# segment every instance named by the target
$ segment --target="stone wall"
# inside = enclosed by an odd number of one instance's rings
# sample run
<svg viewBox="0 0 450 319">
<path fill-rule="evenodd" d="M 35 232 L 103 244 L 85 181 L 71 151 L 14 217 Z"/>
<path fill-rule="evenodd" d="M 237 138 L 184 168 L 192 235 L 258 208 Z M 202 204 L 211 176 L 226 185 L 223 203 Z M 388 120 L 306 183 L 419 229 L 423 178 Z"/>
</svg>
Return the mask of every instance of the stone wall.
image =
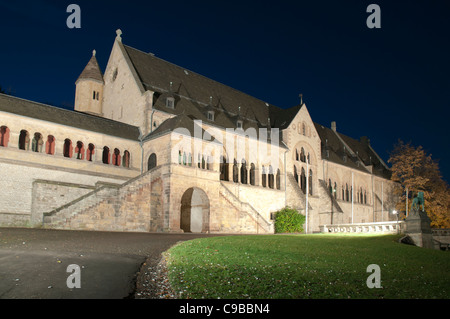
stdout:
<svg viewBox="0 0 450 319">
<path fill-rule="evenodd" d="M 94 190 L 97 187 L 87 185 L 45 180 L 35 180 L 32 184 L 32 199 L 31 222 L 31 226 L 38 226 L 42 225 L 44 213 L 57 208 L 66 204 Z"/>
<path fill-rule="evenodd" d="M 102 107 L 102 112 L 104 117 L 136 126 L 141 128 L 143 134 L 146 135 L 149 131 L 148 114 L 153 104 L 153 92 L 148 91 L 146 92 L 140 91 L 143 90 L 133 76 L 134 68 L 121 51 L 124 50 L 122 43 L 115 41 L 104 75 L 104 95 Z"/>
<path fill-rule="evenodd" d="M 270 212 L 274 212 L 281 208 L 274 208 L 274 207 L 262 210 L 258 210 L 249 202 L 245 201 L 245 197 L 241 194 L 239 199 L 235 193 L 236 189 L 232 190 L 230 189 L 231 183 L 221 182 L 219 191 L 220 195 L 220 200 L 222 209 L 221 214 L 216 217 L 219 225 L 220 225 L 220 232 L 241 233 L 273 233 L 274 231 L 273 221 L 270 217 Z M 262 197 L 265 192 L 266 196 L 271 190 L 261 189 L 260 192 L 254 191 L 253 196 L 255 197 L 257 192 Z M 272 205 L 276 205 L 276 199 Z"/>
<path fill-rule="evenodd" d="M 120 231 L 139 232 L 164 231 L 164 217 L 161 213 L 163 210 L 163 198 L 162 194 L 163 186 L 161 175 L 166 167 L 163 166 L 147 172 L 119 186 L 104 185 L 89 193 L 55 210 L 44 214 L 44 225 L 46 228 L 63 229 L 73 229 L 107 231 Z"/>
<path fill-rule="evenodd" d="M 244 203 L 248 203 L 251 207 L 261 215 L 261 217 L 268 221 L 270 220 L 271 214 L 285 207 L 285 190 L 278 190 L 265 187 L 248 185 L 222 181 L 220 187 L 224 187 L 232 193 L 236 199 Z"/>
<path fill-rule="evenodd" d="M 54 167 L 37 164 L 32 165 L 26 162 L 8 161 L 2 159 L 0 162 L 0 171 L 3 175 L 0 179 L 0 226 L 38 226 L 42 221 L 42 214 L 45 210 L 45 204 L 49 205 L 48 209 L 51 210 L 53 207 L 62 205 L 87 192 L 95 188 L 98 182 L 102 182 L 116 184 L 120 184 L 125 181 L 122 179 L 92 175 L 86 172 L 78 172 L 75 170 L 60 170 Z"/>
</svg>

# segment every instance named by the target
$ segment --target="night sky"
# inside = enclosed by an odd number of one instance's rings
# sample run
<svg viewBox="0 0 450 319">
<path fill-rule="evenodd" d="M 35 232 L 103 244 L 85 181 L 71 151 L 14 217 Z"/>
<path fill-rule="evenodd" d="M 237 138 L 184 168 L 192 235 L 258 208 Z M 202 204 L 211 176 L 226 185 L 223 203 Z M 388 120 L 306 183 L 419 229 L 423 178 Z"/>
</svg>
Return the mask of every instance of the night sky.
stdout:
<svg viewBox="0 0 450 319">
<path fill-rule="evenodd" d="M 208 77 L 282 108 L 288 108 L 299 104 L 301 92 L 314 122 L 330 127 L 331 121 L 337 121 L 337 131 L 357 139 L 361 136 L 368 136 L 374 148 L 385 161 L 398 139 L 422 146 L 439 162 L 445 180 L 450 181 L 449 136 L 450 119 L 448 110 L 450 106 L 450 1 L 377 1 L 330 1 L 132 1 L 60 1 L 6 1 L 0 0 L 0 86 L 4 90 L 22 98 L 73 109 L 76 80 L 96 49 L 100 66 L 104 72 L 118 27 L 123 31 L 123 43 Z M 366 24 L 367 6 L 373 2 L 381 7 L 381 29 L 369 29 Z M 69 29 L 65 23 L 69 15 L 65 10 L 71 2 L 81 7 L 81 29 Z"/>
</svg>

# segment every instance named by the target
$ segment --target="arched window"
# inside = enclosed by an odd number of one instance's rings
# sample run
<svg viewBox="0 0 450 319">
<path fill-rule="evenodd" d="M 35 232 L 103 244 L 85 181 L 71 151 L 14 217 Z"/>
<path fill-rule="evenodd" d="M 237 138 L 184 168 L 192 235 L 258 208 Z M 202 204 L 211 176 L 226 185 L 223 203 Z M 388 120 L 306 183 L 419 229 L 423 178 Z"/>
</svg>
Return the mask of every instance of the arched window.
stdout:
<svg viewBox="0 0 450 319">
<path fill-rule="evenodd" d="M 43 143 L 43 139 L 42 134 L 38 133 L 35 133 L 32 142 L 32 151 L 34 152 L 38 152 L 38 153 L 42 152 L 44 141 Z"/>
<path fill-rule="evenodd" d="M 19 138 L 19 149 L 24 150 L 29 150 L 29 146 L 30 142 L 29 133 L 25 130 L 21 130 Z"/>
<path fill-rule="evenodd" d="M 123 159 L 123 167 L 128 168 L 130 167 L 130 155 L 129 151 L 125 150 L 124 152 Z"/>
<path fill-rule="evenodd" d="M 221 158 L 220 169 L 220 180 L 229 181 L 228 165 L 226 157 L 222 156 Z"/>
<path fill-rule="evenodd" d="M 81 141 L 77 141 L 75 149 L 75 158 L 79 160 L 83 160 L 84 158 L 85 153 L 84 150 L 84 145 Z"/>
<path fill-rule="evenodd" d="M 247 168 L 245 159 L 242 159 L 241 166 L 241 183 L 243 184 L 247 184 Z"/>
<path fill-rule="evenodd" d="M 309 170 L 309 175 L 308 179 L 309 178 L 308 182 L 309 192 L 310 195 L 313 195 L 313 174 L 312 170 Z"/>
<path fill-rule="evenodd" d="M 192 166 L 192 155 L 190 152 L 188 155 L 188 165 L 191 166 Z"/>
<path fill-rule="evenodd" d="M 8 145 L 10 135 L 10 131 L 8 127 L 4 126 L 1 126 L 0 129 L 0 146 L 5 147 L 9 146 Z"/>
<path fill-rule="evenodd" d="M 364 193 L 364 204 L 367 204 L 367 194 L 365 190 Z"/>
<path fill-rule="evenodd" d="M 250 173 L 250 184 L 254 186 L 255 184 L 255 173 L 256 173 L 255 171 L 256 169 L 254 164 L 252 163 L 251 162 Z"/>
<path fill-rule="evenodd" d="M 301 189 L 305 195 L 306 193 L 306 174 L 304 168 L 301 169 L 301 174 L 300 178 L 301 182 Z"/>
<path fill-rule="evenodd" d="M 110 151 L 109 147 L 105 146 L 104 145 L 102 156 L 102 162 L 105 164 L 110 164 Z"/>
<path fill-rule="evenodd" d="M 299 161 L 299 154 L 297 148 L 295 151 L 295 160 L 298 161 Z"/>
<path fill-rule="evenodd" d="M 342 186 L 342 199 L 344 202 L 345 198 L 345 192 L 343 184 Z"/>
<path fill-rule="evenodd" d="M 70 139 L 65 139 L 64 143 L 63 154 L 64 157 L 71 158 L 72 156 L 73 150 L 72 143 Z"/>
<path fill-rule="evenodd" d="M 304 148 L 302 146 L 301 150 L 300 159 L 301 161 L 306 163 L 306 157 Z"/>
<path fill-rule="evenodd" d="M 345 199 L 348 203 L 349 201 L 349 192 L 348 185 L 346 182 L 345 195 Z"/>
<path fill-rule="evenodd" d="M 121 159 L 120 150 L 116 148 L 115 147 L 112 157 L 112 164 L 115 166 L 120 166 L 121 164 Z"/>
<path fill-rule="evenodd" d="M 178 164 L 181 164 L 182 162 L 182 152 L 183 151 L 179 150 L 178 157 Z"/>
<path fill-rule="evenodd" d="M 299 181 L 299 177 L 296 166 L 294 166 L 294 177 L 298 185 Z"/>
<path fill-rule="evenodd" d="M 91 142 L 88 146 L 88 151 L 87 149 L 86 157 L 87 161 L 93 161 L 94 157 L 93 157 L 95 153 L 95 147 Z"/>
<path fill-rule="evenodd" d="M 276 179 L 276 188 L 279 190 L 281 190 L 281 174 L 280 169 L 277 170 Z"/>
<path fill-rule="evenodd" d="M 150 170 L 156 167 L 157 165 L 157 157 L 155 153 L 153 153 L 149 156 L 148 163 L 148 170 Z"/>
<path fill-rule="evenodd" d="M 268 186 L 273 189 L 274 187 L 274 178 L 273 169 L 271 165 L 269 165 L 268 182 Z"/>
<path fill-rule="evenodd" d="M 237 162 L 235 158 L 234 160 L 233 169 L 233 182 L 237 183 L 239 182 L 238 175 L 239 175 Z"/>
<path fill-rule="evenodd" d="M 329 191 L 332 196 L 333 191 L 332 186 L 331 179 L 329 179 L 328 188 Z"/>
<path fill-rule="evenodd" d="M 206 163 L 204 155 L 202 155 L 202 163 L 201 168 L 204 169 L 206 168 Z"/>
<path fill-rule="evenodd" d="M 361 186 L 359 195 L 360 199 L 360 203 L 363 203 L 364 201 L 364 196 L 363 191 Z"/>
<path fill-rule="evenodd" d="M 47 140 L 45 147 L 45 153 L 50 155 L 54 155 L 55 153 L 55 140 L 54 136 L 50 135 L 48 135 Z"/>
<path fill-rule="evenodd" d="M 187 163 L 187 161 L 186 152 L 183 152 L 183 165 L 186 165 Z"/>
<path fill-rule="evenodd" d="M 306 128 L 305 123 L 302 123 L 302 133 L 305 137 L 306 135 Z"/>
<path fill-rule="evenodd" d="M 262 186 L 265 187 L 266 187 L 266 170 L 264 166 L 262 166 Z"/>
</svg>

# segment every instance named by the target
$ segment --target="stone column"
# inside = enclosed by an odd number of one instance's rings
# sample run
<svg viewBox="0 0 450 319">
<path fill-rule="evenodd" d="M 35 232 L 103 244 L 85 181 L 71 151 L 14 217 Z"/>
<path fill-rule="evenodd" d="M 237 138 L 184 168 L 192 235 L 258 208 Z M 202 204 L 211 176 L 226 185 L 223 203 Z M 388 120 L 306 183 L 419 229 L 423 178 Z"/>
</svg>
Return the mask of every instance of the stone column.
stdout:
<svg viewBox="0 0 450 319">
<path fill-rule="evenodd" d="M 228 172 L 228 181 L 233 182 L 233 162 L 229 161 L 227 166 Z"/>
<path fill-rule="evenodd" d="M 260 177 L 261 172 L 259 168 L 255 164 L 255 172 L 254 170 L 255 178 L 255 186 L 261 186 L 261 175 Z"/>
</svg>

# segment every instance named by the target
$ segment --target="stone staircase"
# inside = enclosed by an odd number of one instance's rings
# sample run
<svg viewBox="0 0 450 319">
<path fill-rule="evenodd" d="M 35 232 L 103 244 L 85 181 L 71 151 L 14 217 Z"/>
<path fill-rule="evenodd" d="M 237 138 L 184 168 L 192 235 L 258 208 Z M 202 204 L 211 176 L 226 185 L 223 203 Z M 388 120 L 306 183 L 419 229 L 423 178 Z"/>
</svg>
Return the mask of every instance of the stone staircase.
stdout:
<svg viewBox="0 0 450 319">
<path fill-rule="evenodd" d="M 235 195 L 231 190 L 230 191 L 222 181 L 219 193 L 221 197 L 225 199 L 228 203 L 238 211 L 242 213 L 251 218 L 255 222 L 256 226 L 256 233 L 274 233 L 274 224 L 268 221 L 249 203 L 243 202 L 238 198 Z"/>
<path fill-rule="evenodd" d="M 321 191 L 320 197 L 325 199 L 326 201 L 324 205 L 321 205 L 328 208 L 326 209 L 321 210 L 324 212 L 343 213 L 343 211 L 339 204 L 332 194 L 330 194 L 330 192 L 325 181 L 320 179 L 319 180 L 320 191 Z"/>
<path fill-rule="evenodd" d="M 159 167 L 157 167 L 134 178 L 133 178 L 121 185 L 106 184 L 50 212 L 44 213 L 43 224 L 44 228 L 61 229 L 72 229 L 95 230 L 118 231 L 124 230 L 135 231 L 149 231 L 150 209 L 150 199 L 153 182 L 162 176 Z"/>
<path fill-rule="evenodd" d="M 288 188 L 289 187 L 294 190 L 295 193 L 298 200 L 298 205 L 295 206 L 297 207 L 291 207 L 300 211 L 300 210 L 304 211 L 305 210 L 306 196 L 303 192 L 301 188 L 298 184 L 293 174 L 291 173 L 287 173 L 287 181 L 289 184 Z M 310 203 L 308 203 L 308 209 L 311 210 L 313 209 Z"/>
</svg>

